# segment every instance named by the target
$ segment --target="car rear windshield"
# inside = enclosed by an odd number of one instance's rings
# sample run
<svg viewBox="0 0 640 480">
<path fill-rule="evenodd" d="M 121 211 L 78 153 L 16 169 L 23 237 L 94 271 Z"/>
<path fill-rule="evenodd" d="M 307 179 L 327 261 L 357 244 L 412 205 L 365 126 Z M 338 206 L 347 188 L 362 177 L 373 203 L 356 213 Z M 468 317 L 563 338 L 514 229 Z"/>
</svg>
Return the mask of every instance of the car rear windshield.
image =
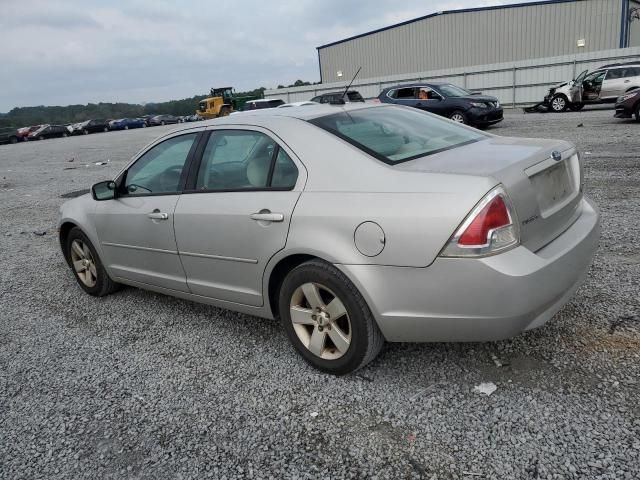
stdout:
<svg viewBox="0 0 640 480">
<path fill-rule="evenodd" d="M 355 91 L 349 91 L 347 94 L 349 101 L 354 102 L 362 102 L 366 101 L 364 99 L 359 92 Z"/>
<path fill-rule="evenodd" d="M 406 107 L 377 107 L 354 110 L 347 110 L 310 120 L 311 123 L 341 138 L 374 157 L 388 164 L 395 164 L 465 145 L 487 138 L 485 134 L 468 128 L 419 110 Z"/>
</svg>

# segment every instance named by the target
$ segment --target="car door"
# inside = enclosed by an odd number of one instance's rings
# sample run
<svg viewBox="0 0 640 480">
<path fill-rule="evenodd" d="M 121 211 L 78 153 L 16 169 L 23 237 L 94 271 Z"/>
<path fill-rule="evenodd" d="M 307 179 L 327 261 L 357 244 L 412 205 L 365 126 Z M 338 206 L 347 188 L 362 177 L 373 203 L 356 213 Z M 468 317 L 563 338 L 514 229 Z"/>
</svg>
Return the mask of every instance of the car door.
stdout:
<svg viewBox="0 0 640 480">
<path fill-rule="evenodd" d="M 439 115 L 448 117 L 451 112 L 448 111 L 448 106 L 445 98 L 429 86 L 417 87 L 416 91 L 419 92 L 420 89 L 425 89 L 428 93 L 428 99 L 417 99 L 415 106 L 420 109 Z"/>
<path fill-rule="evenodd" d="M 191 131 L 173 136 L 154 145 L 141 155 L 117 180 L 117 194 L 115 199 L 97 203 L 94 218 L 96 228 L 103 252 L 103 260 L 111 274 L 119 278 L 174 290 L 188 291 L 185 274 L 178 255 L 174 231 L 174 211 L 184 184 L 188 163 L 193 154 L 199 133 Z"/>
<path fill-rule="evenodd" d="M 596 71 L 586 76 L 583 82 L 583 101 L 589 102 L 598 101 L 600 100 L 600 94 L 603 81 L 607 71 Z"/>
<path fill-rule="evenodd" d="M 603 100 L 607 100 L 614 99 L 621 95 L 624 91 L 624 80 L 623 76 L 625 68 L 610 68 L 607 72 L 602 83 L 600 94 L 600 98 Z"/>
<path fill-rule="evenodd" d="M 255 127 L 227 127 L 211 131 L 197 169 L 189 183 L 192 190 L 182 195 L 175 211 L 175 232 L 181 260 L 187 275 L 187 283 L 192 293 L 220 300 L 254 306 L 263 305 L 262 280 L 266 264 L 273 255 L 285 246 L 291 216 L 306 179 L 306 171 L 290 150 L 269 131 Z"/>
</svg>

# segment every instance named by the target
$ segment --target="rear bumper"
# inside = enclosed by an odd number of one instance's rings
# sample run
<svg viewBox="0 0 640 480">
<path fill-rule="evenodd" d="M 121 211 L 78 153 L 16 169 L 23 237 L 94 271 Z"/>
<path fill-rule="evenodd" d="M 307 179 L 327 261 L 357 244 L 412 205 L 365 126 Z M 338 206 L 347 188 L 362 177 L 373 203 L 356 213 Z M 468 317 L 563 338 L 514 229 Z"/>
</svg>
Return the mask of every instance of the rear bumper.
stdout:
<svg viewBox="0 0 640 480">
<path fill-rule="evenodd" d="M 424 268 L 412 268 L 366 265 L 338 265 L 340 269 L 347 274 L 363 294 L 387 341 L 399 342 L 487 341 L 511 337 L 523 331 L 543 325 L 567 302 L 582 282 L 598 244 L 599 234 L 599 212 L 586 198 L 581 202 L 582 213 L 570 228 L 552 242 L 535 253 L 522 246 L 501 254 L 480 259 L 450 258 L 438 258 L 431 266 Z"/>
</svg>

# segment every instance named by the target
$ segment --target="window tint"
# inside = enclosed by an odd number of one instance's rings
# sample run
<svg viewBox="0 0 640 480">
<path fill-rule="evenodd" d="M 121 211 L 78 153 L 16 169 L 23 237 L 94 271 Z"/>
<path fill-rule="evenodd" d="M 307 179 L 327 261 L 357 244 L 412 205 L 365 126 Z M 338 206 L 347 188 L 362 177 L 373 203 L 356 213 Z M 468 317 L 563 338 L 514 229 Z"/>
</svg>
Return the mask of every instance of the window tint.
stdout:
<svg viewBox="0 0 640 480">
<path fill-rule="evenodd" d="M 277 145 L 274 141 L 267 136 L 259 132 L 239 130 L 226 130 L 213 132 L 210 137 L 203 155 L 195 190 L 238 190 L 260 188 L 267 188 L 268 178 L 272 157 Z"/>
<path fill-rule="evenodd" d="M 486 139 L 485 135 L 414 109 L 407 109 L 395 107 L 376 107 L 328 115 L 310 120 L 311 123 L 341 138 L 374 157 L 389 164 L 394 164 Z"/>
<path fill-rule="evenodd" d="M 612 69 L 608 70 L 606 77 L 607 80 L 612 80 L 621 78 L 623 76 L 624 70 L 621 68 L 614 68 L 616 69 Z"/>
<path fill-rule="evenodd" d="M 193 133 L 185 135 L 174 137 L 154 146 L 149 150 L 131 166 L 127 172 L 125 184 L 126 192 L 131 195 L 164 193 L 169 194 L 178 192 L 180 178 L 190 150 L 198 133 Z"/>
<path fill-rule="evenodd" d="M 622 76 L 626 78 L 631 77 L 640 76 L 640 67 L 629 67 L 625 69 L 624 75 Z"/>
<path fill-rule="evenodd" d="M 414 87 L 410 87 L 408 88 L 402 88 L 395 90 L 393 95 L 392 98 L 403 99 L 414 99 L 416 98 L 415 93 L 415 89 Z"/>
<path fill-rule="evenodd" d="M 274 167 L 271 186 L 275 188 L 294 188 L 298 174 L 297 168 L 289 156 L 284 150 L 280 148 L 277 155 Z"/>
</svg>

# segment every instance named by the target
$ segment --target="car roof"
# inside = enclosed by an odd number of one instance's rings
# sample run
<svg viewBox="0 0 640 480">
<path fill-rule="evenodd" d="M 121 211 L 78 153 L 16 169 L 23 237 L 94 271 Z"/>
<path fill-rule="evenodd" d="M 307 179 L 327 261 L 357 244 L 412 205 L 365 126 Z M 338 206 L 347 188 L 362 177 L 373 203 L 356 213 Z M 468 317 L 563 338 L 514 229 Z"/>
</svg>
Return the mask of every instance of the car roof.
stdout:
<svg viewBox="0 0 640 480">
<path fill-rule="evenodd" d="M 383 90 L 387 90 L 401 88 L 413 88 L 423 86 L 435 86 L 452 85 L 452 82 L 426 81 L 422 82 L 396 85 L 389 87 L 387 87 Z"/>
</svg>

